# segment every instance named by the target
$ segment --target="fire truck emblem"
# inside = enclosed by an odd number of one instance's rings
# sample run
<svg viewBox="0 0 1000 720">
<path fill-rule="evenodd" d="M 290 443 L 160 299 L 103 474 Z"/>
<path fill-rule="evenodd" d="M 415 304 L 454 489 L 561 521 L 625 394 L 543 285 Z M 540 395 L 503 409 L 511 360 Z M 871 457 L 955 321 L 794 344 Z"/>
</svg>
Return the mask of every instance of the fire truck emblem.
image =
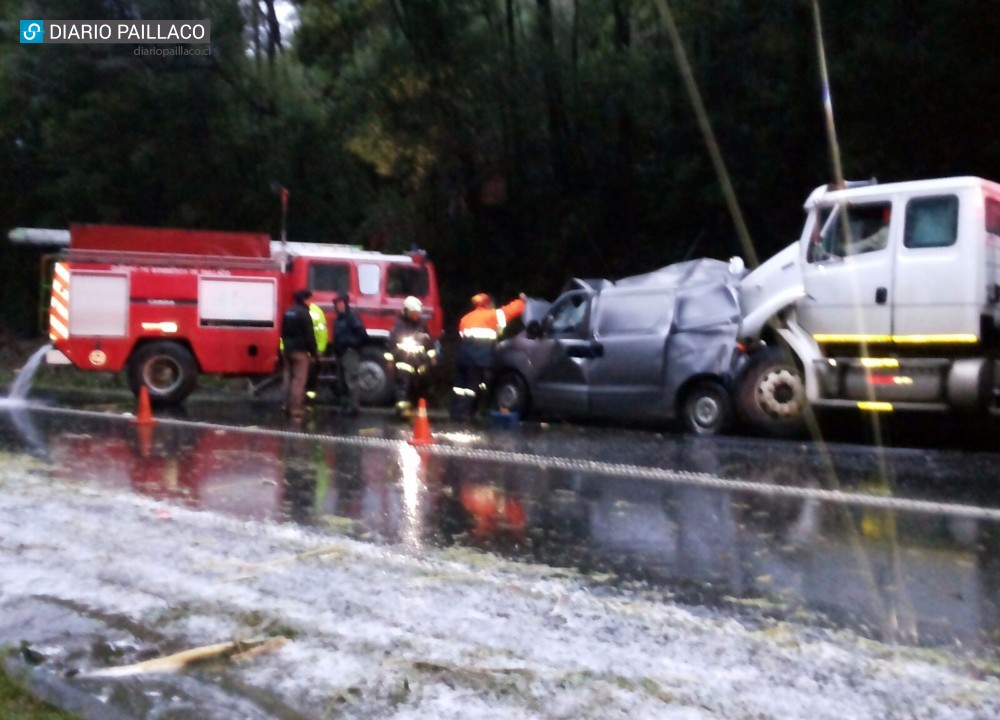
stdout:
<svg viewBox="0 0 1000 720">
<path fill-rule="evenodd" d="M 90 362 L 93 366 L 102 366 L 106 363 L 107 359 L 106 355 L 103 351 L 95 349 L 90 353 L 88 358 Z"/>
</svg>

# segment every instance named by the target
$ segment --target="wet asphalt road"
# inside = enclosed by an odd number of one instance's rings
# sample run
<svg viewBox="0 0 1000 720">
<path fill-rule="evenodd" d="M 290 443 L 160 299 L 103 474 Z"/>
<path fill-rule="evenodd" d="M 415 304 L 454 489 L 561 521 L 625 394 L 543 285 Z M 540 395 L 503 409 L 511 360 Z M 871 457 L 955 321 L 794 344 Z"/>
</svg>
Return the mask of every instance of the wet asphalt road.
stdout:
<svg viewBox="0 0 1000 720">
<path fill-rule="evenodd" d="M 698 438 L 649 430 L 525 422 L 514 428 L 453 425 L 432 412 L 431 426 L 440 445 L 469 450 L 464 456 L 421 455 L 389 441 L 409 439 L 412 430 L 380 410 L 345 419 L 320 405 L 301 426 L 289 426 L 273 404 L 241 399 L 195 400 L 144 432 L 124 416 L 133 410 L 127 399 L 98 400 L 58 396 L 35 401 L 57 410 L 79 408 L 87 415 L 0 406 L 0 452 L 30 454 L 50 462 L 56 476 L 70 483 L 93 483 L 238 517 L 298 522 L 376 542 L 439 547 L 460 544 L 518 559 L 581 570 L 598 586 L 631 590 L 752 616 L 794 617 L 818 624 L 846 625 L 878 640 L 955 647 L 983 656 L 1000 656 L 1000 523 L 966 516 L 957 506 L 1000 508 L 1000 457 L 980 438 L 931 423 L 883 427 L 877 433 L 851 419 L 828 419 L 823 427 L 837 441 L 825 443 L 740 437 Z M 551 457 L 653 467 L 780 486 L 838 490 L 942 503 L 942 512 L 908 512 L 646 479 L 545 463 Z M 480 448 L 539 457 L 538 464 L 517 464 L 475 455 Z M 277 432 L 239 432 L 244 425 Z"/>
</svg>

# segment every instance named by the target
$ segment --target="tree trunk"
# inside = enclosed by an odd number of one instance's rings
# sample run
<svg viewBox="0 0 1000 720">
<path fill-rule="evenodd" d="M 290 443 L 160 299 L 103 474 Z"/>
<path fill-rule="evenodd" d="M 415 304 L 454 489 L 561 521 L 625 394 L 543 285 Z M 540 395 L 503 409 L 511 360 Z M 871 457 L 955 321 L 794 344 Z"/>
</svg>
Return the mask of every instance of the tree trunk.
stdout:
<svg viewBox="0 0 1000 720">
<path fill-rule="evenodd" d="M 267 54 L 269 62 L 273 63 L 276 53 L 282 46 L 280 24 L 277 17 L 275 7 L 275 0 L 265 0 L 267 8 L 267 17 L 268 35 Z"/>
<path fill-rule="evenodd" d="M 551 0 L 536 0 L 538 11 L 538 32 L 541 44 L 543 82 L 548 119 L 551 164 L 556 183 L 560 188 L 569 189 L 571 185 L 572 175 L 570 159 L 570 132 L 554 35 L 554 21 Z"/>
<path fill-rule="evenodd" d="M 624 88 L 616 95 L 615 102 L 618 137 L 616 153 L 617 157 L 614 181 L 614 194 L 618 202 L 618 215 L 623 222 L 622 229 L 627 233 L 634 231 L 634 179 L 633 175 L 635 148 L 635 123 L 628 106 L 628 98 L 634 95 L 630 88 Z M 613 0 L 614 28 L 614 47 L 619 64 L 624 68 L 630 61 L 629 55 L 631 44 L 631 0 Z"/>
</svg>

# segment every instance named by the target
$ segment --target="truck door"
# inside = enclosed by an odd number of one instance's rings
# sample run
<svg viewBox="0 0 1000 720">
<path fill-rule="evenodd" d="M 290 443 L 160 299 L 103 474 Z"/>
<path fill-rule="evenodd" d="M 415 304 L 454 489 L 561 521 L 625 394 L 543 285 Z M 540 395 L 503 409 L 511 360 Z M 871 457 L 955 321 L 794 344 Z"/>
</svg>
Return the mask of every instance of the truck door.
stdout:
<svg viewBox="0 0 1000 720">
<path fill-rule="evenodd" d="M 589 383 L 590 413 L 602 417 L 639 417 L 651 415 L 664 404 L 663 369 L 667 334 L 670 328 L 674 305 L 673 293 L 657 292 L 602 293 L 599 311 L 593 324 L 595 357 L 590 361 L 586 373 Z"/>
<path fill-rule="evenodd" d="M 893 298 L 893 335 L 897 342 L 918 343 L 949 338 L 973 342 L 979 336 L 982 287 L 978 280 L 983 274 L 983 227 L 977 218 L 969 217 L 969 226 L 960 232 L 960 200 L 958 194 L 940 194 L 909 198 L 905 205 L 905 223 L 902 241 L 897 251 L 896 280 Z"/>
<path fill-rule="evenodd" d="M 891 200 L 886 199 L 816 208 L 818 220 L 805 252 L 803 271 L 804 296 L 796 306 L 799 324 L 820 342 L 889 342 L 892 333 L 893 261 L 894 248 L 901 224 L 894 216 Z"/>
<path fill-rule="evenodd" d="M 558 414 L 585 415 L 588 408 L 586 371 L 588 365 L 594 358 L 597 352 L 590 337 L 589 319 L 593 297 L 585 291 L 573 291 L 562 296 L 555 302 L 543 321 L 543 336 L 537 339 L 532 355 L 532 361 L 539 363 L 539 370 L 533 393 L 539 406 Z"/>
<path fill-rule="evenodd" d="M 323 310 L 327 320 L 328 339 L 332 344 L 333 334 L 333 324 L 336 318 L 334 307 L 334 300 L 341 293 L 351 295 L 352 266 L 347 261 L 337 261 L 324 259 L 302 258 L 299 262 L 308 261 L 308 267 L 306 273 L 306 287 L 314 294 L 309 302 L 317 305 Z"/>
</svg>

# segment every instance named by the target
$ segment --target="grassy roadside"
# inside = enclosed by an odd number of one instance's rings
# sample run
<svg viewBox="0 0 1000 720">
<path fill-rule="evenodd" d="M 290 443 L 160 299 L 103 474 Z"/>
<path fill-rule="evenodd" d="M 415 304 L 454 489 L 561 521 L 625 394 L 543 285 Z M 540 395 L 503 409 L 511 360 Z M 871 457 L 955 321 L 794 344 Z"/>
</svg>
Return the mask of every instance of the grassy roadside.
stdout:
<svg viewBox="0 0 1000 720">
<path fill-rule="evenodd" d="M 0 717 L 4 720 L 75 720 L 78 716 L 65 713 L 37 699 L 9 678 L 0 666 Z"/>
</svg>

